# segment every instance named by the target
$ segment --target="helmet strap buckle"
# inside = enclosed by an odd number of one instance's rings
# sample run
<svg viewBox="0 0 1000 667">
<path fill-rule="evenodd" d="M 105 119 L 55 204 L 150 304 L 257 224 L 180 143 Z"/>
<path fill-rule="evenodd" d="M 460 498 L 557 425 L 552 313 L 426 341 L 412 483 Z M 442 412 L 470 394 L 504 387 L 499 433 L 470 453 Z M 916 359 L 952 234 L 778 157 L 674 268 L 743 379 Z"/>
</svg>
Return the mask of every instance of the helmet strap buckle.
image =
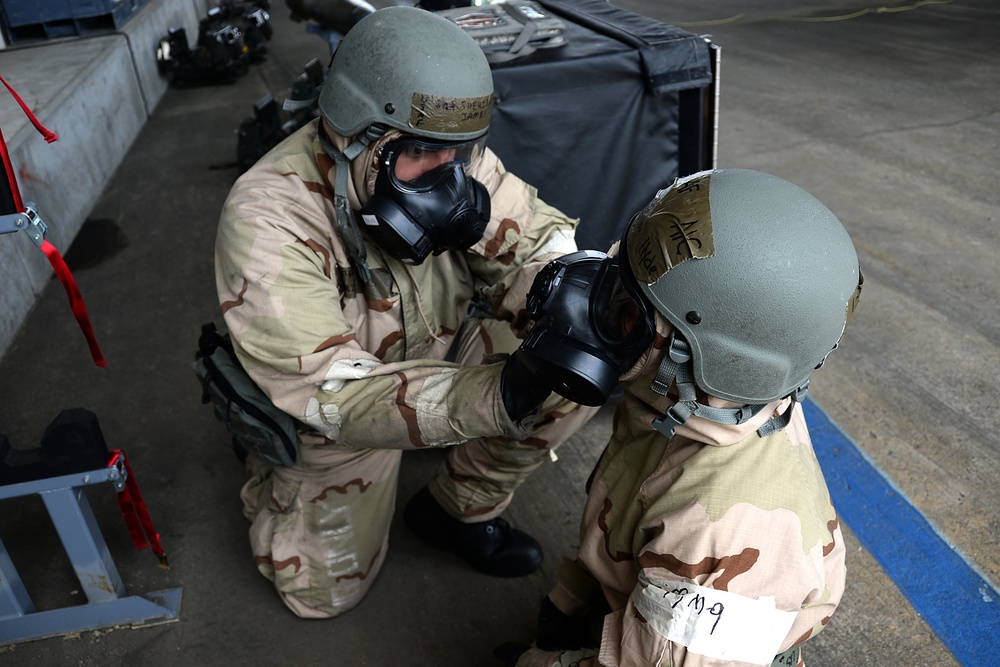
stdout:
<svg viewBox="0 0 1000 667">
<path fill-rule="evenodd" d="M 663 435 L 668 438 L 672 438 L 675 434 L 676 428 L 685 424 L 694 412 L 686 403 L 678 402 L 669 407 L 666 413 L 652 421 L 652 426 Z"/>
<path fill-rule="evenodd" d="M 364 132 L 358 135 L 355 139 L 343 152 L 348 161 L 352 161 L 359 155 L 373 142 L 384 136 L 388 129 L 385 125 L 374 123 L 367 128 Z"/>
<path fill-rule="evenodd" d="M 668 344 L 668 349 L 667 353 L 671 360 L 678 364 L 684 364 L 692 360 L 691 348 L 683 337 L 678 335 L 677 330 L 672 330 Z"/>
<path fill-rule="evenodd" d="M 692 371 L 690 367 L 692 358 L 690 347 L 685 339 L 674 330 L 669 336 L 667 353 L 660 365 L 650 389 L 663 396 L 666 396 L 672 383 L 677 379 L 678 389 L 682 401 L 695 398 L 692 382 Z"/>
<path fill-rule="evenodd" d="M 803 384 L 798 387 L 789 395 L 793 401 L 799 403 L 803 402 L 808 393 L 809 382 L 808 378 Z"/>
</svg>

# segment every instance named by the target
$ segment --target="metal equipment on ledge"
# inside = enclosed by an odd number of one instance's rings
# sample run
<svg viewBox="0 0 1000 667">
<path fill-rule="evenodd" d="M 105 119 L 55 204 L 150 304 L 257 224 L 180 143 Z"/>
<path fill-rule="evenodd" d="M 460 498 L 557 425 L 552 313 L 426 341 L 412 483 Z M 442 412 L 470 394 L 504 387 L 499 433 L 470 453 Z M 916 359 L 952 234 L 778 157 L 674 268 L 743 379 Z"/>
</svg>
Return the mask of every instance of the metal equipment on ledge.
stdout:
<svg viewBox="0 0 1000 667">
<path fill-rule="evenodd" d="M 84 409 L 64 410 L 46 429 L 39 448 L 22 451 L 12 448 L 4 435 L 0 434 L 0 501 L 36 494 L 42 499 L 87 600 L 85 604 L 40 611 L 36 608 L 4 544 L 0 540 L 0 646 L 47 637 L 122 625 L 136 627 L 178 620 L 181 588 L 172 588 L 139 595 L 129 595 L 115 566 L 83 487 L 109 482 L 118 495 L 119 504 L 137 549 L 150 545 L 165 570 L 169 567 L 127 459 L 121 450 L 108 451 L 95 415 Z"/>
</svg>

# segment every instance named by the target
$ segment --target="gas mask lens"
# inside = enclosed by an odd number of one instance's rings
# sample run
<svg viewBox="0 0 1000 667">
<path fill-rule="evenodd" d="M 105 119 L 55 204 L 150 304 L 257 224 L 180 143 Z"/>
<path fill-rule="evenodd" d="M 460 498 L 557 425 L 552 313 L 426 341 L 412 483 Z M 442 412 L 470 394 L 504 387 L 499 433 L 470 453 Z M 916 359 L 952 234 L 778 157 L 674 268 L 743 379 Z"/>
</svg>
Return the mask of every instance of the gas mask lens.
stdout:
<svg viewBox="0 0 1000 667">
<path fill-rule="evenodd" d="M 639 306 L 626 288 L 617 261 L 611 257 L 603 263 L 600 273 L 595 279 L 596 287 L 592 303 L 593 321 L 600 335 L 611 344 L 625 341 L 643 315 Z"/>
<path fill-rule="evenodd" d="M 486 140 L 485 135 L 475 140 L 460 143 L 405 137 L 388 143 L 383 150 L 383 165 L 392 179 L 401 188 L 413 191 L 424 191 L 432 189 L 442 180 L 447 178 L 454 167 L 459 166 L 468 174 L 472 166 L 484 151 Z"/>
<path fill-rule="evenodd" d="M 595 300 L 595 321 L 605 337 L 611 341 L 618 341 L 623 340 L 634 326 L 638 316 L 638 308 L 634 301 L 625 289 L 619 273 L 617 263 L 608 262 L 605 273 Z"/>
</svg>

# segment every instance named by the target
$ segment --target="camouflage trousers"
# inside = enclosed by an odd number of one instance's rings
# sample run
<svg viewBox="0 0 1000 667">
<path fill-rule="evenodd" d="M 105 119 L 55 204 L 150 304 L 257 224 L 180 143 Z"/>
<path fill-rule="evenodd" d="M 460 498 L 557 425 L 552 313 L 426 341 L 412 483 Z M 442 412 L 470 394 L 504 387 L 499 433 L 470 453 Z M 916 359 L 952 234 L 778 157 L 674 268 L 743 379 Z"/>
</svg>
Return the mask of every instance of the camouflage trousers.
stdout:
<svg viewBox="0 0 1000 667">
<path fill-rule="evenodd" d="M 323 437 L 304 435 L 300 443 L 300 460 L 293 467 L 273 468 L 250 455 L 246 464 L 250 476 L 241 492 L 245 515 L 251 520 L 250 537 L 252 550 L 259 572 L 272 581 L 283 602 L 301 618 L 330 618 L 357 606 L 370 587 L 384 562 L 395 499 L 402 449 L 353 449 L 325 444 Z M 508 505 L 516 488 L 564 442 L 594 415 L 598 409 L 582 407 L 552 394 L 542 407 L 531 435 L 521 442 L 502 437 L 480 438 L 451 447 L 436 477 L 428 485 L 433 496 L 454 517 L 467 522 L 486 521 L 500 514 Z M 487 353 L 512 352 L 519 342 L 505 325 L 467 320 L 455 344 L 455 361 L 466 365 L 481 364 Z"/>
</svg>

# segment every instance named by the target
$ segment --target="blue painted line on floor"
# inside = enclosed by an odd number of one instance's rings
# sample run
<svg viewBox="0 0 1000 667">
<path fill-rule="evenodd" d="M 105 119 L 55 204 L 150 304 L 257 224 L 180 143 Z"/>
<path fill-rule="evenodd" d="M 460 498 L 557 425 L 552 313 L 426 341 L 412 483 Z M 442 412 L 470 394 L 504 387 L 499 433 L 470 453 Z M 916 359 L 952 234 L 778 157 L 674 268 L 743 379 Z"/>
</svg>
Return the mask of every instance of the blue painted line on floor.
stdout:
<svg viewBox="0 0 1000 667">
<path fill-rule="evenodd" d="M 959 662 L 968 667 L 1000 665 L 1000 592 L 980 574 L 948 543 L 885 475 L 839 428 L 812 400 L 806 400 L 803 405 L 814 447 L 840 518 L 853 532 Z"/>
</svg>

